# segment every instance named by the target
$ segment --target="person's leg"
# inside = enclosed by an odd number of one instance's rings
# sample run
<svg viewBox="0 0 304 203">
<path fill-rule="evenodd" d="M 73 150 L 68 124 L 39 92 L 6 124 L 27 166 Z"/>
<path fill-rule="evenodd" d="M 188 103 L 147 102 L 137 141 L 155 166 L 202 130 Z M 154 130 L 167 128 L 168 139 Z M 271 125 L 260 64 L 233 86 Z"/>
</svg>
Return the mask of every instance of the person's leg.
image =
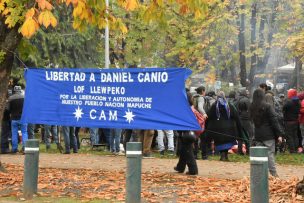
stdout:
<svg viewBox="0 0 304 203">
<path fill-rule="evenodd" d="M 12 153 L 16 153 L 18 150 L 18 121 L 14 120 L 12 120 L 11 123 L 12 140 Z"/>
<path fill-rule="evenodd" d="M 62 130 L 65 144 L 65 154 L 69 154 L 70 152 L 70 130 L 69 126 L 62 126 Z"/>
<path fill-rule="evenodd" d="M 50 139 L 51 129 L 51 125 L 44 125 L 44 141 L 46 145 L 46 148 L 47 150 L 50 149 Z"/>
<path fill-rule="evenodd" d="M 80 127 L 76 127 L 75 130 L 75 135 L 77 143 L 78 149 L 80 149 L 80 142 L 79 135 Z"/>
<path fill-rule="evenodd" d="M 25 123 L 23 123 L 19 121 L 20 128 L 22 135 L 22 151 L 24 151 L 25 144 L 28 139 L 27 126 L 27 124 Z"/>
<path fill-rule="evenodd" d="M 27 128 L 28 134 L 28 139 L 34 139 L 34 134 L 35 124 L 28 124 L 28 130 Z"/>
<path fill-rule="evenodd" d="M 164 145 L 164 132 L 165 131 L 161 130 L 156 131 L 158 132 L 157 139 L 158 145 L 158 149 L 160 152 L 160 153 L 164 155 L 165 146 Z"/>
<path fill-rule="evenodd" d="M 11 121 L 2 121 L 1 132 L 1 153 L 9 153 L 9 137 L 11 133 L 10 122 Z"/>
<path fill-rule="evenodd" d="M 109 141 L 110 147 L 110 151 L 113 153 L 115 153 L 115 147 L 114 143 L 115 137 L 115 129 L 110 129 L 110 143 Z"/>
<path fill-rule="evenodd" d="M 208 158 L 208 140 L 205 132 L 200 135 L 201 145 L 201 152 L 202 158 L 203 160 L 207 160 Z"/>
<path fill-rule="evenodd" d="M 173 130 L 165 130 L 166 136 L 167 134 L 168 144 L 168 150 L 172 152 L 174 152 L 174 134 Z"/>
<path fill-rule="evenodd" d="M 154 130 L 145 130 L 144 133 L 144 142 L 143 151 L 144 155 L 151 155 L 151 146 L 153 139 L 154 134 Z"/>
<path fill-rule="evenodd" d="M 293 124 L 287 123 L 286 126 L 286 130 L 287 144 L 289 148 L 290 153 L 296 153 L 295 138 L 297 136 L 296 131 L 297 129 L 295 124 Z"/>
<path fill-rule="evenodd" d="M 185 145 L 181 140 L 179 143 L 179 160 L 176 167 L 174 167 L 174 171 L 175 170 L 180 173 L 183 173 L 185 170 L 186 165 L 187 161 L 187 151 L 186 146 L 183 145 Z"/>
<path fill-rule="evenodd" d="M 107 145 L 107 148 L 110 152 L 110 138 L 111 140 L 110 136 L 111 138 L 110 129 L 103 129 L 103 133 L 104 133 Z"/>
<path fill-rule="evenodd" d="M 300 127 L 302 139 L 302 146 L 304 149 L 304 124 L 301 124 Z M 303 148 L 303 152 L 304 154 L 304 150 Z"/>
<path fill-rule="evenodd" d="M 271 175 L 276 177 L 278 176 L 275 164 L 275 155 L 274 157 L 275 151 L 275 140 L 266 140 L 268 141 L 263 141 L 264 145 L 268 148 L 268 165 L 269 171 Z"/>
<path fill-rule="evenodd" d="M 99 141 L 98 137 L 99 138 L 98 132 L 98 128 L 90 128 L 89 131 L 91 142 L 92 146 L 97 144 L 99 143 L 98 139 Z"/>
<path fill-rule="evenodd" d="M 73 153 L 78 153 L 78 149 L 77 142 L 75 134 L 75 127 L 70 127 L 70 134 L 69 132 L 70 140 L 70 146 L 73 150 Z"/>
<path fill-rule="evenodd" d="M 115 133 L 115 137 L 114 142 L 115 140 L 115 150 L 118 154 L 120 151 L 120 139 L 122 130 L 120 129 L 114 129 Z"/>
<path fill-rule="evenodd" d="M 126 129 L 124 135 L 123 144 L 125 152 L 126 150 L 126 143 L 130 141 L 132 133 L 132 129 Z"/>
<path fill-rule="evenodd" d="M 189 169 L 188 174 L 191 175 L 197 175 L 198 173 L 198 169 L 195 157 L 193 150 L 193 146 L 192 144 L 188 144 L 184 147 L 186 147 L 186 152 L 188 171 Z"/>
</svg>

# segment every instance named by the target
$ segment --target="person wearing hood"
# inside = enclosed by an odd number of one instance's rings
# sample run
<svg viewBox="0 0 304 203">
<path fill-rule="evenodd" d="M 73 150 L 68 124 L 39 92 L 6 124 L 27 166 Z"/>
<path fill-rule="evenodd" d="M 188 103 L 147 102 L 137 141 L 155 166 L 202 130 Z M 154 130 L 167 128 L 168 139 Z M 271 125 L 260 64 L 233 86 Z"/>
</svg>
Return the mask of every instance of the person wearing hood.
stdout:
<svg viewBox="0 0 304 203">
<path fill-rule="evenodd" d="M 242 132 L 242 128 L 239 116 L 237 111 L 235 107 L 226 100 L 224 92 L 220 91 L 218 95 L 216 102 L 212 105 L 208 113 L 208 118 L 206 124 L 206 135 L 209 139 L 213 139 L 215 144 L 216 150 L 220 152 L 221 157 L 220 158 L 221 161 L 228 161 L 228 151 L 232 146 L 236 144 L 236 139 L 240 136 Z"/>
<path fill-rule="evenodd" d="M 294 89 L 289 89 L 287 93 L 288 98 L 287 99 L 283 107 L 283 116 L 285 124 L 286 130 L 287 145 L 288 145 L 290 153 L 296 153 L 299 146 L 298 131 L 299 119 L 298 121 L 300 110 L 300 104 L 299 99 L 297 96 L 297 91 Z"/>
<path fill-rule="evenodd" d="M 235 103 L 235 107 L 237 108 L 241 123 L 248 136 L 249 140 L 238 140 L 238 153 L 242 155 L 243 155 L 242 146 L 244 142 L 246 146 L 246 151 L 248 155 L 249 151 L 249 146 L 253 139 L 253 127 L 252 123 L 250 119 L 249 111 L 251 103 L 250 102 L 248 91 L 246 88 L 243 88 L 239 90 L 239 96 L 237 99 Z"/>
</svg>

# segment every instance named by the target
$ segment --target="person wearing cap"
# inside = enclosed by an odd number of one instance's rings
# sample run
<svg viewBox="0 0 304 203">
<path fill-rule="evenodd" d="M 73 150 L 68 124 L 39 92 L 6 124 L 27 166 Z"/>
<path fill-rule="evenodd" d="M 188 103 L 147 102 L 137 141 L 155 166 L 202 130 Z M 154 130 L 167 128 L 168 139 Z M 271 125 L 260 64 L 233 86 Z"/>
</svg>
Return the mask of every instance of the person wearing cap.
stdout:
<svg viewBox="0 0 304 203">
<path fill-rule="evenodd" d="M 299 99 L 297 95 L 297 91 L 294 89 L 289 89 L 287 93 L 287 97 L 288 97 L 283 107 L 283 115 L 286 129 L 286 133 L 287 143 L 290 153 L 296 153 L 299 146 L 298 131 L 299 119 L 298 121 L 300 110 L 300 103 Z"/>
<path fill-rule="evenodd" d="M 17 153 L 18 149 L 18 131 L 19 127 L 21 129 L 22 137 L 22 146 L 23 144 L 22 150 L 24 150 L 25 143 L 28 139 L 27 127 L 27 123 L 25 123 L 21 122 L 21 118 L 24 100 L 24 94 L 22 90 L 21 86 L 14 86 L 14 94 L 8 98 L 8 109 L 10 113 L 11 121 L 12 141 L 12 153 Z"/>
</svg>

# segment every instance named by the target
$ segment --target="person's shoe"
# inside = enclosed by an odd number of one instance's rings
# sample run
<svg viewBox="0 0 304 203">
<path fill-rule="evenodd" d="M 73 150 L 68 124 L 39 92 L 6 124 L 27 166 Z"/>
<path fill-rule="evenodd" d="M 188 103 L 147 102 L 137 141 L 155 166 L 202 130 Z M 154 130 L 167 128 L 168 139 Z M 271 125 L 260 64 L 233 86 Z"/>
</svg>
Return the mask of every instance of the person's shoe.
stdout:
<svg viewBox="0 0 304 203">
<path fill-rule="evenodd" d="M 272 177 L 273 176 L 275 178 L 279 178 L 279 176 L 277 172 L 273 173 L 270 173 Z"/>
<path fill-rule="evenodd" d="M 70 154 L 70 152 L 68 151 L 66 151 L 62 154 Z"/>
<path fill-rule="evenodd" d="M 174 170 L 179 173 L 182 173 L 185 172 L 177 169 L 179 168 L 175 167 L 174 167 Z"/>
<path fill-rule="evenodd" d="M 9 153 L 13 154 L 17 154 L 18 150 L 13 150 Z"/>
<path fill-rule="evenodd" d="M 152 153 L 144 153 L 143 156 L 143 158 L 147 158 L 145 159 L 150 158 L 155 158 L 150 154 Z"/>
<path fill-rule="evenodd" d="M 208 160 L 208 156 L 202 156 L 202 160 Z"/>
<path fill-rule="evenodd" d="M 172 150 L 168 150 L 168 155 L 170 156 L 174 156 L 174 151 Z"/>
<path fill-rule="evenodd" d="M 46 146 L 46 151 L 49 151 L 50 150 L 50 146 Z"/>
<path fill-rule="evenodd" d="M 6 154 L 10 153 L 10 150 L 8 149 L 2 149 L 1 152 L 1 154 Z"/>
<path fill-rule="evenodd" d="M 161 152 L 160 150 L 160 155 L 163 156 L 164 156 L 165 152 L 163 149 Z"/>
<path fill-rule="evenodd" d="M 73 153 L 78 153 L 78 151 L 77 150 L 73 150 Z"/>
</svg>

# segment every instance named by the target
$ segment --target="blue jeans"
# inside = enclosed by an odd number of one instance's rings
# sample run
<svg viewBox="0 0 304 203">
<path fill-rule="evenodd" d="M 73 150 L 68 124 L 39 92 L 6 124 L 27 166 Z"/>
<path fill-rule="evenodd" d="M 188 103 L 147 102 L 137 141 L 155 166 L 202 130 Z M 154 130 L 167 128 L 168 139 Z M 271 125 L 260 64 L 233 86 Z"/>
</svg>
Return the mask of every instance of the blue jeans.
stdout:
<svg viewBox="0 0 304 203">
<path fill-rule="evenodd" d="M 74 153 L 76 153 L 78 152 L 77 139 L 76 141 L 75 131 L 75 127 L 64 126 L 62 127 L 64 139 L 65 145 L 65 152 L 68 153 L 69 153 L 71 148 L 72 148 Z"/>
<path fill-rule="evenodd" d="M 11 124 L 12 138 L 12 152 L 17 152 L 18 150 L 18 129 L 20 128 L 22 135 L 22 143 L 24 149 L 25 143 L 28 140 L 27 125 L 26 123 L 21 123 L 21 121 L 19 120 L 12 120 Z"/>
<path fill-rule="evenodd" d="M 98 132 L 99 128 L 90 128 L 89 130 L 90 134 L 91 144 L 94 145 L 99 144 L 99 136 Z"/>
<path fill-rule="evenodd" d="M 112 129 L 103 129 L 103 131 L 106 141 L 107 145 L 107 149 L 110 150 L 110 144 L 111 138 L 111 134 L 110 130 Z"/>
<path fill-rule="evenodd" d="M 55 125 L 44 125 L 44 140 L 47 147 L 48 149 L 50 146 L 50 135 L 52 134 L 54 140 L 57 145 L 59 142 L 57 130 L 57 126 Z"/>
<path fill-rule="evenodd" d="M 110 148 L 111 152 L 119 152 L 120 150 L 120 140 L 122 129 L 110 129 Z"/>
</svg>

